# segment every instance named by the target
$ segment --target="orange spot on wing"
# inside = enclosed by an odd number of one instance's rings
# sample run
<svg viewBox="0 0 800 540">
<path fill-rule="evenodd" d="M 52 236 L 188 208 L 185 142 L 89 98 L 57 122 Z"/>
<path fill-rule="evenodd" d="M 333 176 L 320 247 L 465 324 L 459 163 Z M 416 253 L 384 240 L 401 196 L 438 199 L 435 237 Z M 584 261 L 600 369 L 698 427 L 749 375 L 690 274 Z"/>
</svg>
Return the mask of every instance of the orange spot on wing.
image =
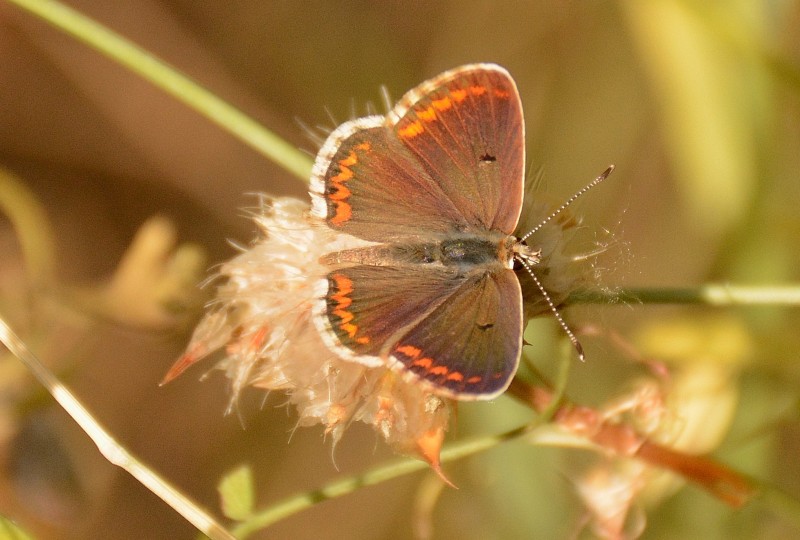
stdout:
<svg viewBox="0 0 800 540">
<path fill-rule="evenodd" d="M 400 353 L 406 356 L 413 361 L 409 364 L 412 366 L 421 368 L 426 371 L 429 371 L 433 365 L 433 359 L 428 357 L 422 357 L 422 350 L 417 347 L 410 345 L 403 345 L 395 348 L 395 351 Z"/>
<path fill-rule="evenodd" d="M 353 174 L 352 169 L 343 166 L 340 171 L 337 175 L 331 178 L 331 182 L 335 184 L 340 184 L 338 183 L 344 182 L 352 178 Z"/>
<path fill-rule="evenodd" d="M 328 195 L 328 199 L 334 201 L 342 201 L 347 199 L 351 195 L 351 191 L 343 185 L 337 187 L 335 191 L 329 191 Z"/>
<path fill-rule="evenodd" d="M 502 99 L 506 99 L 510 97 L 510 93 L 506 90 L 500 89 L 494 89 L 494 95 L 499 98 Z"/>
<path fill-rule="evenodd" d="M 436 113 L 433 107 L 427 107 L 429 108 L 419 111 L 417 111 L 417 115 L 422 121 L 427 122 L 431 122 L 436 120 Z"/>
<path fill-rule="evenodd" d="M 354 165 L 358 162 L 358 157 L 355 151 L 351 151 L 346 158 L 343 159 L 338 162 L 341 167 L 344 168 Z"/>
<path fill-rule="evenodd" d="M 352 216 L 352 210 L 351 206 L 343 201 L 335 201 L 335 214 L 330 220 L 330 222 L 336 225 L 339 225 L 346 222 L 350 220 Z"/>
<path fill-rule="evenodd" d="M 356 333 L 358 332 L 358 326 L 350 323 L 346 323 L 342 322 L 339 327 L 348 334 L 350 338 L 355 338 Z"/>
<path fill-rule="evenodd" d="M 398 135 L 402 138 L 410 139 L 422 134 L 425 130 L 421 122 L 419 121 L 415 121 L 402 128 L 398 131 Z"/>
<path fill-rule="evenodd" d="M 354 319 L 354 315 L 350 312 L 346 311 L 345 307 L 351 303 L 351 299 L 347 298 L 347 304 L 343 301 L 338 307 L 333 310 L 333 314 L 340 318 L 340 326 L 350 322 Z"/>
<path fill-rule="evenodd" d="M 396 351 L 397 351 L 411 358 L 416 358 L 420 355 L 422 351 L 418 348 L 411 345 L 404 345 L 396 347 Z"/>
<path fill-rule="evenodd" d="M 452 106 L 452 102 L 449 97 L 444 97 L 444 98 L 432 101 L 431 103 L 433 107 L 438 111 L 444 111 L 449 110 Z"/>
<path fill-rule="evenodd" d="M 358 336 L 359 330 L 359 326 L 351 322 L 355 319 L 355 315 L 347 309 L 352 303 L 352 299 L 349 295 L 353 292 L 353 287 L 352 280 L 342 274 L 334 274 L 329 278 L 333 281 L 336 292 L 330 295 L 330 299 L 336 304 L 331 313 L 339 318 L 338 328 L 359 344 L 366 344 L 370 342 L 369 337 L 365 336 Z"/>
<path fill-rule="evenodd" d="M 337 162 L 339 169 L 337 174 L 329 178 L 329 183 L 326 197 L 334 215 L 328 217 L 329 223 L 336 225 L 340 225 L 349 221 L 352 217 L 352 207 L 347 201 L 352 194 L 351 190 L 346 187 L 345 183 L 353 178 L 355 174 L 351 168 L 359 163 L 359 156 L 356 150 L 363 152 L 367 152 L 371 150 L 371 144 L 365 141 L 357 145 L 349 152 L 347 156 Z"/>
<path fill-rule="evenodd" d="M 338 289 L 344 294 L 348 294 L 353 291 L 352 280 L 343 274 L 333 274 L 332 278 L 336 283 Z"/>
<path fill-rule="evenodd" d="M 353 292 L 352 281 L 348 277 L 342 274 L 334 274 L 330 278 L 333 280 L 337 290 L 335 294 L 331 295 L 331 299 L 337 303 L 337 308 L 347 308 L 353 300 L 348 295 Z"/>
<path fill-rule="evenodd" d="M 445 381 L 452 382 L 461 382 L 465 381 L 465 377 L 462 372 L 452 370 L 448 367 L 444 365 L 438 365 L 434 363 L 434 359 L 423 355 L 423 351 L 417 347 L 410 345 L 403 345 L 395 347 L 395 352 L 402 354 L 408 357 L 411 361 L 410 363 L 406 362 L 407 366 L 413 368 L 419 368 L 418 374 L 424 376 L 439 377 L 440 384 Z M 466 380 L 466 384 L 475 384 L 482 380 L 482 376 L 472 376 Z"/>
<path fill-rule="evenodd" d="M 423 369 L 428 370 L 431 368 L 433 362 L 431 358 L 425 357 L 424 358 L 416 359 L 413 361 L 411 365 L 423 368 Z"/>
<path fill-rule="evenodd" d="M 450 93 L 454 101 L 458 103 L 464 100 L 467 96 L 467 91 L 462 89 L 458 90 L 454 90 Z"/>
<path fill-rule="evenodd" d="M 478 96 L 483 95 L 487 91 L 486 87 L 482 86 L 472 86 L 468 88 L 470 89 L 469 90 L 472 95 Z"/>
</svg>

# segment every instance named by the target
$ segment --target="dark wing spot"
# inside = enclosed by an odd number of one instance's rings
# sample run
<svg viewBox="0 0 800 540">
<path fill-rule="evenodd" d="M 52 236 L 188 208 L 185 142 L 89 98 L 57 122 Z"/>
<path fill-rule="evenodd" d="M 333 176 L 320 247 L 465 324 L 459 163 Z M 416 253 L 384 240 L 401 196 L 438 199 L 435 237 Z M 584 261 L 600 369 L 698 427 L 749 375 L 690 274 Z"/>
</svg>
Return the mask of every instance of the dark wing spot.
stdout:
<svg viewBox="0 0 800 540">
<path fill-rule="evenodd" d="M 487 153 L 486 153 L 479 157 L 481 162 L 486 163 L 491 163 L 496 162 L 496 157 Z"/>
<path fill-rule="evenodd" d="M 481 330 L 487 330 L 493 327 L 495 323 L 476 323 L 477 327 Z"/>
</svg>

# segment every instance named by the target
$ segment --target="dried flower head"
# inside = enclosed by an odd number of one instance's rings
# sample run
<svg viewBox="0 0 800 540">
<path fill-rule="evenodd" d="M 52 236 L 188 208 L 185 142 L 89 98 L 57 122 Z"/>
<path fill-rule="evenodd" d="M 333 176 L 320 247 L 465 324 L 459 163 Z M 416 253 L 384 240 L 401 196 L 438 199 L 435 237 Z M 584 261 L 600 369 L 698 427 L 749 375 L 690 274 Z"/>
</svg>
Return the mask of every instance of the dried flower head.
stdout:
<svg viewBox="0 0 800 540">
<path fill-rule="evenodd" d="M 323 424 L 335 443 L 340 439 L 347 425 L 354 420 L 371 424 L 397 451 L 418 456 L 437 467 L 439 450 L 448 422 L 449 408 L 444 400 L 403 379 L 386 366 L 371 367 L 341 358 L 326 346 L 312 321 L 315 296 L 314 284 L 328 272 L 319 262 L 322 253 L 344 240 L 325 228 L 314 225 L 308 215 L 309 205 L 294 198 L 262 199 L 258 213 L 254 217 L 264 235 L 254 246 L 223 265 L 219 275 L 227 280 L 219 287 L 215 304 L 198 326 L 185 353 L 165 377 L 165 381 L 172 379 L 189 366 L 215 350 L 224 349 L 225 357 L 219 364 L 231 380 L 233 405 L 242 389 L 247 386 L 286 391 L 299 414 L 298 426 Z"/>
<path fill-rule="evenodd" d="M 309 205 L 297 199 L 262 197 L 254 218 L 263 233 L 254 245 L 223 265 L 218 274 L 224 281 L 217 289 L 216 300 L 196 329 L 187 350 L 165 377 L 165 382 L 171 380 L 197 361 L 217 350 L 224 350 L 224 359 L 216 366 L 226 372 L 232 387 L 231 408 L 245 386 L 285 391 L 299 414 L 298 425 L 309 426 L 322 423 L 335 444 L 353 420 L 371 424 L 397 452 L 422 458 L 439 471 L 439 454 L 454 401 L 434 395 L 428 388 L 404 377 L 385 365 L 369 366 L 343 357 L 326 345 L 314 323 L 314 305 L 319 299 L 314 285 L 331 270 L 319 261 L 322 255 L 348 243 L 349 237 L 322 226 L 309 214 Z M 574 282 L 557 267 L 570 261 L 561 251 L 564 230 L 575 226 L 575 221 L 565 216 L 542 230 L 543 264 L 542 280 L 556 299 L 563 298 Z M 548 311 L 534 299 L 527 313 Z M 539 205 L 537 213 L 546 215 L 544 206 Z"/>
</svg>

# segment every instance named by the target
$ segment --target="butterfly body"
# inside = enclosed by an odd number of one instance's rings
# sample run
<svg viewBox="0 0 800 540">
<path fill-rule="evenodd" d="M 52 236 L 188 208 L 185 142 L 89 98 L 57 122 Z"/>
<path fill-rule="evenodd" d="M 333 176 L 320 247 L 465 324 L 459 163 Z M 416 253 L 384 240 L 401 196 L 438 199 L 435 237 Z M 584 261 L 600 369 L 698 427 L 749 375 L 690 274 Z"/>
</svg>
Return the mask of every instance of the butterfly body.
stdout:
<svg viewBox="0 0 800 540">
<path fill-rule="evenodd" d="M 342 250 L 325 255 L 322 259 L 323 264 L 330 266 L 354 264 L 365 264 L 375 266 L 425 265 L 433 267 L 452 268 L 457 274 L 513 268 L 513 245 L 518 241 L 515 237 L 505 235 L 498 231 L 483 231 L 478 233 L 455 233 L 444 238 L 426 241 L 376 245 Z"/>
</svg>

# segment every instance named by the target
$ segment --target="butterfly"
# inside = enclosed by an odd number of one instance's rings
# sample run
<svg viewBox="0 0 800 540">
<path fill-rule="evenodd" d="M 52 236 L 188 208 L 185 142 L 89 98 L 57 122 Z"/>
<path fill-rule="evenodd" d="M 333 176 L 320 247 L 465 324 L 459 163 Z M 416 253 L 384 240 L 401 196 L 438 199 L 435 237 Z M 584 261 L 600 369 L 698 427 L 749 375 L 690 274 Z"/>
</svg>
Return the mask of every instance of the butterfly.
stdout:
<svg viewBox="0 0 800 540">
<path fill-rule="evenodd" d="M 328 273 L 318 282 L 314 321 L 327 346 L 342 357 L 371 366 L 387 365 L 407 379 L 427 386 L 434 394 L 462 400 L 492 399 L 506 390 L 517 369 L 522 348 L 523 300 L 520 282 L 514 270 L 515 261 L 527 268 L 544 293 L 531 268 L 540 261 L 541 252 L 514 235 L 522 211 L 525 167 L 525 138 L 522 105 L 515 82 L 505 69 L 495 64 L 472 64 L 449 70 L 409 91 L 385 116 L 374 115 L 345 122 L 331 133 L 316 156 L 311 181 L 312 215 L 326 227 L 353 240 L 344 248 L 336 247 L 321 257 Z M 561 321 L 576 346 L 578 342 Z"/>
</svg>

